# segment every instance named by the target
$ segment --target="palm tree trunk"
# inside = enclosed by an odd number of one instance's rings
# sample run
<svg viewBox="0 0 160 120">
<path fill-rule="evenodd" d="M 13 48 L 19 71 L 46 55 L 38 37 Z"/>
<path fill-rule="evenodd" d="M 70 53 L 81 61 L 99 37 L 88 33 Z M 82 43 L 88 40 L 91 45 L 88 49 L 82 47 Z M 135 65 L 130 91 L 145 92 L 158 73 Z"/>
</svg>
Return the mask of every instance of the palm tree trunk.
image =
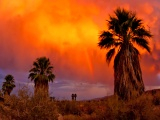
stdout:
<svg viewBox="0 0 160 120">
<path fill-rule="evenodd" d="M 120 99 L 127 100 L 134 98 L 140 95 L 144 92 L 144 84 L 142 78 L 142 74 L 139 61 L 139 57 L 135 50 L 134 52 L 134 50 L 133 47 L 129 47 L 129 49 L 121 48 L 120 52 L 117 55 L 114 62 L 114 79 L 115 77 L 114 84 L 114 94 L 119 96 Z"/>
<path fill-rule="evenodd" d="M 48 90 L 49 88 L 48 81 L 44 81 L 44 86 L 43 87 L 46 97 L 50 96 L 49 95 Z"/>
<path fill-rule="evenodd" d="M 48 90 L 49 86 L 48 85 L 48 81 L 46 81 L 41 78 L 38 79 L 40 80 L 36 80 L 35 83 L 34 94 L 37 95 L 48 97 L 49 95 L 48 94 Z"/>
</svg>

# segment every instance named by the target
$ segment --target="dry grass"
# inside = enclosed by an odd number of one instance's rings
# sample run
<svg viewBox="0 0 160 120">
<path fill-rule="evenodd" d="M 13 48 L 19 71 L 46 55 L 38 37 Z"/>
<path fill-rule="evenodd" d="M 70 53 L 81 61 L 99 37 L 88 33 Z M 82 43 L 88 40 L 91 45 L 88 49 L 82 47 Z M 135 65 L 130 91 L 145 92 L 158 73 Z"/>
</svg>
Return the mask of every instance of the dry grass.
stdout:
<svg viewBox="0 0 160 120">
<path fill-rule="evenodd" d="M 64 120 L 159 120 L 160 118 L 160 106 L 159 108 L 160 102 L 160 93 L 157 93 L 153 95 L 149 94 L 145 94 L 136 99 L 131 100 L 127 102 L 125 101 L 118 100 L 118 98 L 114 96 L 105 100 L 101 101 L 85 101 L 81 102 L 63 101 L 59 102 L 57 106 L 59 106 L 59 112 L 64 115 Z"/>
<path fill-rule="evenodd" d="M 25 88 L 18 92 L 18 96 L 13 95 L 9 97 L 5 98 L 5 100 L 4 104 L 1 104 L 0 109 L 1 114 L 3 114 L 3 117 L 2 115 L 1 119 L 10 120 L 45 120 L 57 120 L 58 116 L 58 114 L 56 110 L 56 107 L 55 102 L 51 102 L 48 98 L 44 98 L 39 96 L 34 96 L 34 97 L 29 94 L 27 89 Z"/>
<path fill-rule="evenodd" d="M 28 120 L 57 120 L 58 118 L 58 114 L 61 114 L 63 116 L 63 120 L 159 120 L 160 118 L 160 91 L 159 93 L 149 94 L 145 94 L 138 98 L 127 102 L 118 100 L 118 98 L 114 96 L 106 99 L 105 100 L 89 101 L 66 101 L 68 100 L 60 101 L 51 101 L 47 98 L 45 98 L 40 95 L 34 96 L 34 97 L 29 93 L 27 88 L 25 88 L 19 91 L 17 96 L 13 95 L 9 97 L 5 98 L 5 99 L 4 103 L 0 103 L 0 118 L 3 120 L 23 120 L 21 119 Z"/>
</svg>

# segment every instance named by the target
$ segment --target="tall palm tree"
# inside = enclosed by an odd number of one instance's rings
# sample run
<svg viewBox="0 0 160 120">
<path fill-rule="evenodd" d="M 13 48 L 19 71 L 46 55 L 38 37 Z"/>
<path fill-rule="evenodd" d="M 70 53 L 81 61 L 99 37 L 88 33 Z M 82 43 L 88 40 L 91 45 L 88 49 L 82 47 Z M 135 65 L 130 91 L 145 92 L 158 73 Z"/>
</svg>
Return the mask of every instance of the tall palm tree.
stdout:
<svg viewBox="0 0 160 120">
<path fill-rule="evenodd" d="M 135 13 L 128 11 L 124 9 L 119 8 L 114 11 L 115 16 L 109 16 L 109 20 L 107 20 L 108 24 L 108 30 L 101 33 L 99 37 L 100 41 L 99 41 L 98 45 L 100 48 L 104 48 L 108 50 L 106 56 L 106 60 L 109 64 L 112 58 L 114 58 L 114 94 L 120 96 L 118 97 L 124 100 L 128 100 L 134 97 L 141 95 L 144 91 L 145 90 L 144 85 L 142 78 L 142 74 L 139 61 L 139 56 L 140 54 L 136 46 L 138 46 L 142 48 L 147 50 L 150 54 L 150 49 L 148 40 L 152 37 L 151 33 L 144 27 L 142 20 L 137 18 Z"/>
<path fill-rule="evenodd" d="M 30 78 L 32 82 L 33 80 L 35 84 L 35 88 L 34 90 L 35 94 L 39 93 L 43 94 L 43 93 L 48 96 L 48 91 L 49 85 L 48 87 L 48 82 L 51 82 L 49 81 L 53 82 L 53 81 L 55 77 L 55 76 L 52 72 L 53 67 L 50 62 L 49 58 L 43 57 L 39 57 L 41 58 L 37 58 L 36 61 L 33 62 L 33 68 L 29 71 L 30 73 L 28 77 L 29 78 Z"/>
<path fill-rule="evenodd" d="M 6 95 L 10 95 L 10 94 L 12 91 L 14 87 L 16 87 L 14 80 L 14 77 L 12 75 L 8 74 L 7 76 L 6 74 L 5 81 L 4 83 L 3 81 L 2 90 L 5 96 Z"/>
</svg>

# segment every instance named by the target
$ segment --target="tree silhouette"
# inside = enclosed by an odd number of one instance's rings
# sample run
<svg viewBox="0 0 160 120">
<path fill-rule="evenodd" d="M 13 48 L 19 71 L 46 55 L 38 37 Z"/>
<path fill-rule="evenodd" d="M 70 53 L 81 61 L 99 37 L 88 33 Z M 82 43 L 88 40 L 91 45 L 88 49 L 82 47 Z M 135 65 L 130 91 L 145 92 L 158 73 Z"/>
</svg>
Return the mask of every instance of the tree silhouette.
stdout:
<svg viewBox="0 0 160 120">
<path fill-rule="evenodd" d="M 15 86 L 14 77 L 12 75 L 8 74 L 7 76 L 6 74 L 5 81 L 4 83 L 3 81 L 2 90 L 5 96 L 6 95 L 10 95 L 10 94 L 12 91 L 14 87 L 17 87 Z"/>
<path fill-rule="evenodd" d="M 35 87 L 34 91 L 35 95 L 38 94 L 42 94 L 46 96 L 48 96 L 48 88 L 49 90 L 48 82 L 51 82 L 49 81 L 53 82 L 53 81 L 55 77 L 55 76 L 52 71 L 53 69 L 53 65 L 52 67 L 49 59 L 50 58 L 43 57 L 39 57 L 41 58 L 37 58 L 36 61 L 33 62 L 33 68 L 29 71 L 30 73 L 28 78 L 30 78 L 32 82 L 33 81 L 34 81 Z"/>
<path fill-rule="evenodd" d="M 101 33 L 99 37 L 100 41 L 99 40 L 98 46 L 101 48 L 107 49 L 108 51 L 106 55 L 106 60 L 109 64 L 112 58 L 115 57 L 114 60 L 114 94 L 119 96 L 120 99 L 127 100 L 133 98 L 140 95 L 144 92 L 144 84 L 142 78 L 142 74 L 140 66 L 139 59 L 140 54 L 136 47 L 135 48 L 136 45 L 142 48 L 147 50 L 150 54 L 150 49 L 148 41 L 148 39 L 152 37 L 150 31 L 146 30 L 143 24 L 142 20 L 137 18 L 135 13 L 128 11 L 124 9 L 119 8 L 114 11 L 115 16 L 109 16 L 109 20 L 107 20 L 108 24 L 108 30 Z"/>
</svg>

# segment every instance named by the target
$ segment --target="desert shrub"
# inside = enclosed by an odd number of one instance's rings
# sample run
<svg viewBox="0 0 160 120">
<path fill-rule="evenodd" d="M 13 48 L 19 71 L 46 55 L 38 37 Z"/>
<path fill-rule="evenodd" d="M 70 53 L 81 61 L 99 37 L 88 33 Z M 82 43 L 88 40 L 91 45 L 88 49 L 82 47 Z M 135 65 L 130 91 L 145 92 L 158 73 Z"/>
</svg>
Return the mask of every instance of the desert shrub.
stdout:
<svg viewBox="0 0 160 120">
<path fill-rule="evenodd" d="M 156 92 L 158 93 L 155 93 L 153 100 L 154 105 L 160 105 L 160 92 Z"/>
<path fill-rule="evenodd" d="M 65 120 L 106 120 L 108 119 L 104 119 L 98 118 L 96 114 L 90 114 L 92 115 L 84 114 L 80 116 L 69 114 L 71 115 L 66 115 L 62 118 Z"/>
<path fill-rule="evenodd" d="M 81 101 L 77 102 L 71 101 L 58 101 L 58 106 L 62 109 L 58 109 L 62 112 L 63 110 L 63 114 L 64 120 L 156 120 L 160 119 L 160 117 L 159 113 L 160 107 L 154 105 L 153 101 L 155 98 L 156 97 L 150 94 L 145 94 L 135 99 L 130 100 L 128 101 L 124 101 L 120 100 L 115 96 L 113 96 L 102 101 Z M 156 95 L 158 100 L 158 95 L 154 94 Z M 77 111 L 79 112 L 74 112 Z"/>
<path fill-rule="evenodd" d="M 62 118 L 65 120 L 83 120 L 83 118 L 79 116 L 70 114 L 68 115 L 66 115 Z"/>
<path fill-rule="evenodd" d="M 63 114 L 64 116 L 64 120 L 73 120 L 71 119 L 76 120 L 107 120 L 105 119 L 106 117 L 106 108 L 104 104 L 104 100 L 103 102 L 101 101 L 79 101 L 81 102 L 76 102 L 76 106 L 78 110 L 81 113 L 77 114 L 72 114 L 71 110 L 69 113 L 69 109 L 66 109 L 66 112 L 68 113 Z M 74 104 L 74 102 L 72 101 L 67 101 L 69 106 L 75 105 Z M 62 105 L 63 105 L 64 108 L 65 106 L 63 102 L 65 101 L 61 101 L 61 103 L 59 100 L 59 104 Z"/>
<path fill-rule="evenodd" d="M 157 111 L 154 111 L 155 105 L 153 103 L 154 96 L 150 95 L 143 95 L 138 98 L 138 99 L 130 101 L 128 101 L 130 102 L 126 105 L 129 106 L 129 110 L 132 110 L 134 112 L 136 120 L 137 119 L 150 120 L 154 120 L 158 119 L 158 116 Z"/>
<path fill-rule="evenodd" d="M 65 100 L 63 101 L 57 101 L 57 104 L 59 113 L 61 113 L 63 115 L 73 114 L 74 115 L 80 115 L 81 113 L 80 107 L 79 106 L 79 102 L 75 101 L 71 101 Z"/>
<path fill-rule="evenodd" d="M 40 100 L 39 96 L 30 96 L 30 93 L 29 93 L 27 88 L 26 88 L 19 90 L 18 95 L 18 96 L 13 95 L 7 98 L 5 98 L 5 101 L 3 105 L 1 105 L 1 113 L 7 117 L 7 119 L 11 119 L 20 120 L 24 119 L 25 120 L 57 120 L 58 118 L 58 114 L 56 108 L 55 102 L 52 102 L 48 99 L 50 98 L 41 98 Z"/>
<path fill-rule="evenodd" d="M 86 119 L 88 118 L 85 119 L 89 120 L 91 119 L 92 120 L 105 120 L 106 118 L 106 112 L 107 110 L 106 105 L 106 101 L 86 101 L 88 102 L 84 102 L 83 105 L 83 114 L 88 115 L 90 115 L 90 118 Z"/>
<path fill-rule="evenodd" d="M 114 120 L 118 119 L 119 120 L 123 119 L 126 120 L 124 119 L 128 116 L 127 115 L 128 108 L 125 107 L 125 102 L 120 100 L 119 101 L 117 96 L 114 96 L 112 97 L 108 99 L 107 98 L 106 105 L 107 109 L 106 110 L 106 118 L 110 120 Z"/>
<path fill-rule="evenodd" d="M 110 120 L 141 120 L 154 120 L 158 119 L 158 115 L 157 111 L 154 111 L 154 107 L 155 107 L 152 102 L 153 98 L 152 96 L 148 95 L 143 95 L 139 97 L 139 98 L 128 101 L 122 101 L 115 98 L 113 98 L 109 100 L 107 100 L 107 105 L 106 118 Z"/>
<path fill-rule="evenodd" d="M 90 115 L 94 113 L 97 108 L 98 105 L 96 103 L 98 102 L 92 101 L 87 101 L 83 103 L 83 113 Z"/>
</svg>

